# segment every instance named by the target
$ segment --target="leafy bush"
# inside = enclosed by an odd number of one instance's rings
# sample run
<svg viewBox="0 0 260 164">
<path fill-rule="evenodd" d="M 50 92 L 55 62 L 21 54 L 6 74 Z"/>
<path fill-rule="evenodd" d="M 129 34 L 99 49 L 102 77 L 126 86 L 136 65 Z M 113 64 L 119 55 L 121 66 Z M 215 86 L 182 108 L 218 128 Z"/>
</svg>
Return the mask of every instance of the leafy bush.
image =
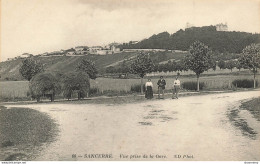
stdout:
<svg viewBox="0 0 260 164">
<path fill-rule="evenodd" d="M 96 87 L 92 88 L 90 88 L 89 93 L 90 96 L 97 95 L 99 93 L 99 89 Z"/>
<path fill-rule="evenodd" d="M 182 84 L 182 88 L 186 89 L 187 90 L 195 90 L 196 92 L 197 88 L 197 82 L 193 81 L 188 81 L 190 82 L 183 82 Z M 204 82 L 200 82 L 199 85 L 199 89 L 201 90 L 205 87 L 205 83 Z"/>
<path fill-rule="evenodd" d="M 41 97 L 45 95 L 50 96 L 52 102 L 53 100 L 54 102 L 54 98 L 55 94 L 59 94 L 61 91 L 61 87 L 60 83 L 56 77 L 50 73 L 40 73 L 36 75 L 31 79 L 31 80 L 29 85 L 30 93 L 32 96 L 32 98 L 37 99 L 37 102 L 39 102 Z"/>
<path fill-rule="evenodd" d="M 89 75 L 88 77 L 87 73 L 83 72 L 79 71 L 81 72 L 70 72 L 64 75 L 63 80 L 63 88 L 62 86 L 64 96 L 69 99 L 73 96 L 72 95 L 73 91 L 77 91 L 78 95 L 78 99 L 83 98 L 86 96 L 90 89 Z"/>
<path fill-rule="evenodd" d="M 130 91 L 133 92 L 141 92 L 141 84 L 134 84 L 136 85 L 132 85 Z M 145 93 L 145 84 L 143 84 L 143 90 Z"/>
<path fill-rule="evenodd" d="M 237 79 L 233 81 L 232 80 L 232 84 L 236 87 L 241 88 L 253 88 L 254 86 L 254 81 L 253 80 L 245 79 Z M 258 85 L 258 81 L 256 81 L 256 88 Z"/>
<path fill-rule="evenodd" d="M 76 71 L 82 71 L 88 74 L 89 78 L 94 79 L 98 78 L 97 77 L 98 72 L 94 62 L 91 61 L 85 58 L 86 59 L 81 60 L 76 67 Z"/>
<path fill-rule="evenodd" d="M 32 76 L 36 76 L 35 75 L 44 71 L 43 66 L 41 63 L 39 63 L 35 60 L 31 58 L 26 58 L 28 59 L 23 60 L 22 65 L 19 70 L 20 74 L 26 79 L 29 81 L 34 77 Z"/>
</svg>

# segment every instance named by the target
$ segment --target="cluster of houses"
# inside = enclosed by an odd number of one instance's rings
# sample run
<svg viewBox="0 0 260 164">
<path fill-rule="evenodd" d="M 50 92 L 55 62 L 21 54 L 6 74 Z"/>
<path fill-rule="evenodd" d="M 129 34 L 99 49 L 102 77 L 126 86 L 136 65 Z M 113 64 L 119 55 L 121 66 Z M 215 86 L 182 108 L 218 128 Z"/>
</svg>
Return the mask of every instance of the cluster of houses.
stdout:
<svg viewBox="0 0 260 164">
<path fill-rule="evenodd" d="M 103 47 L 101 46 L 95 46 L 91 47 L 85 46 L 78 46 L 74 48 L 72 48 L 65 50 L 56 51 L 50 52 L 46 52 L 42 54 L 40 54 L 38 55 L 42 57 L 53 56 L 80 56 L 92 54 L 99 55 L 106 55 L 110 54 L 119 53 L 120 52 L 120 48 L 116 47 L 120 44 L 116 43 L 112 43 L 108 45 Z"/>
<path fill-rule="evenodd" d="M 105 55 L 119 53 L 121 52 L 120 48 L 117 47 L 121 44 L 113 42 L 115 43 L 112 43 L 102 47 L 103 46 L 94 46 L 90 47 L 86 46 L 79 46 L 65 50 L 63 50 L 63 49 L 59 51 L 47 52 L 40 54 L 34 56 L 37 56 L 42 57 L 61 56 L 83 56 L 91 54 L 98 55 Z M 14 58 L 8 58 L 7 60 L 9 61 L 17 59 L 21 59 L 33 56 L 33 54 L 27 53 L 23 53 L 23 54 Z"/>
<path fill-rule="evenodd" d="M 50 52 L 46 52 L 41 54 L 35 55 L 41 57 L 61 56 L 83 56 L 91 54 L 98 55 L 103 55 L 114 54 L 122 52 L 153 52 L 168 51 L 165 49 L 120 49 L 119 46 L 120 44 L 114 42 L 102 47 L 103 46 L 94 46 L 90 47 L 86 46 L 79 46 L 65 50 L 56 51 Z M 9 58 L 8 60 L 13 60 L 19 58 L 25 58 L 33 56 L 32 54 L 28 53 L 23 53 L 23 54 L 13 59 Z M 185 52 L 187 51 L 172 50 L 170 51 L 175 52 L 187 53 Z M 135 44 L 139 42 L 137 41 L 131 41 L 132 43 L 130 44 Z"/>
</svg>

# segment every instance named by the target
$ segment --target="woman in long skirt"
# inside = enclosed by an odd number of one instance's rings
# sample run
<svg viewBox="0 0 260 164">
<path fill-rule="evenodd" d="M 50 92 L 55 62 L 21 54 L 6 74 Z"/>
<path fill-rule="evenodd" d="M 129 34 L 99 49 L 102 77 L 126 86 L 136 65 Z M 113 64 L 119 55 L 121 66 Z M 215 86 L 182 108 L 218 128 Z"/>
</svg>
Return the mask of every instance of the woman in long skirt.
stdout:
<svg viewBox="0 0 260 164">
<path fill-rule="evenodd" d="M 152 90 L 153 86 L 153 85 L 150 78 L 149 77 L 148 82 L 146 82 L 145 86 L 146 90 L 145 94 L 145 98 L 150 99 L 154 98 L 153 97 L 153 88 Z"/>
</svg>

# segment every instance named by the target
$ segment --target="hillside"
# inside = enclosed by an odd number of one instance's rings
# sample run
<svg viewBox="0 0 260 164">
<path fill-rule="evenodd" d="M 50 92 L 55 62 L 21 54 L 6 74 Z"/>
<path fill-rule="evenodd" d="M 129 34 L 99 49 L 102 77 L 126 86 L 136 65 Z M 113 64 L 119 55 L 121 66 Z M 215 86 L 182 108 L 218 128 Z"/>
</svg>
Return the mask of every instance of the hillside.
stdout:
<svg viewBox="0 0 260 164">
<path fill-rule="evenodd" d="M 224 31 L 217 31 L 215 26 L 205 26 L 203 27 L 193 27 L 182 30 L 182 29 L 171 35 L 167 32 L 163 32 L 156 35 L 154 35 L 135 44 L 131 42 L 120 45 L 120 48 L 125 49 L 159 49 L 180 50 L 187 51 L 189 47 L 195 40 L 199 40 L 207 45 L 212 48 L 212 50 L 221 52 L 240 53 L 244 47 L 253 43 L 260 43 L 260 34 L 255 34 L 243 32 L 238 32 L 232 31 L 234 32 Z"/>
<path fill-rule="evenodd" d="M 236 59 L 244 47 L 252 43 L 260 43 L 260 34 L 254 34 L 242 32 L 231 32 L 217 31 L 215 26 L 206 26 L 204 27 L 193 27 L 181 30 L 171 35 L 167 32 L 159 33 L 161 34 L 154 35 L 135 44 L 131 42 L 120 45 L 120 48 L 133 49 L 165 49 L 165 51 L 150 51 L 150 56 L 155 64 L 161 64 L 176 60 L 177 61 L 183 58 L 187 52 L 175 51 L 166 51 L 169 50 L 181 50 L 186 51 L 195 40 L 200 40 L 213 49 L 215 58 L 225 60 Z M 66 72 L 74 70 L 77 64 L 84 58 L 91 60 L 96 64 L 99 74 L 105 73 L 107 67 L 119 68 L 124 61 L 126 65 L 129 65 L 134 58 L 139 52 L 135 51 L 131 52 L 124 52 L 108 55 L 96 55 L 74 56 L 49 56 L 45 57 L 37 56 L 33 56 L 34 59 L 42 63 L 46 71 L 52 71 Z M 20 67 L 23 59 L 17 58 L 10 61 L 0 62 L 0 80 L 21 80 L 22 78 L 19 72 Z"/>
<path fill-rule="evenodd" d="M 106 66 L 110 65 L 114 63 L 131 57 L 135 55 L 136 54 L 130 53 L 120 53 L 122 54 L 106 55 L 97 55 L 77 56 L 61 56 L 41 57 L 32 57 L 36 60 L 43 64 L 46 71 L 53 71 L 66 72 L 74 70 L 77 64 L 84 58 L 92 60 L 96 65 L 99 72 L 102 72 Z M 22 78 L 20 74 L 19 73 L 19 69 L 22 63 L 22 59 L 15 59 L 11 61 L 0 62 L 0 70 L 1 80 L 21 80 Z"/>
<path fill-rule="evenodd" d="M 121 53 L 110 55 L 97 55 L 75 56 L 56 56 L 44 57 L 34 56 L 33 58 L 44 65 L 44 69 L 47 71 L 51 71 L 52 72 L 56 71 L 61 72 L 66 72 L 74 70 L 77 64 L 84 58 L 91 60 L 94 62 L 97 68 L 99 73 L 102 74 L 104 73 L 107 67 L 111 66 L 116 67 L 125 61 L 127 61 L 127 63 L 130 63 L 139 52 L 121 52 Z M 23 58 L 22 60 L 18 58 L 10 61 L 1 62 L 0 65 L 0 73 L 1 77 L 0 80 L 21 80 L 23 79 L 19 72 L 19 69 L 22 63 Z M 151 58 L 155 63 L 159 63 L 164 62 L 170 60 L 179 60 L 185 56 L 185 53 L 180 53 L 168 51 L 164 51 L 166 52 L 149 52 Z"/>
</svg>

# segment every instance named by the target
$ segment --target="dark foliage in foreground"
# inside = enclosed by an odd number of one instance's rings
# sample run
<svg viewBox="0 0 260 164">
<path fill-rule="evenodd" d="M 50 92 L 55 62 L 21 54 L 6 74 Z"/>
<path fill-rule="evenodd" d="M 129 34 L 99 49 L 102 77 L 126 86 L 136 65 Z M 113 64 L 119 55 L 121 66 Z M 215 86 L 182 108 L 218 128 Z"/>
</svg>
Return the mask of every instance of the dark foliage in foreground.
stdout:
<svg viewBox="0 0 260 164">
<path fill-rule="evenodd" d="M 232 80 L 232 84 L 236 87 L 241 88 L 254 88 L 254 80 L 244 79 L 237 79 L 233 81 Z M 256 88 L 258 85 L 258 81 L 256 81 Z"/>
<path fill-rule="evenodd" d="M 193 81 L 189 82 L 184 82 L 182 83 L 182 87 L 183 89 L 196 91 L 197 89 L 197 82 Z M 199 87 L 200 91 L 201 89 L 202 91 L 205 86 L 205 83 L 204 82 L 200 82 Z"/>
<path fill-rule="evenodd" d="M 132 92 L 141 93 L 141 84 L 134 84 L 136 85 L 132 85 L 130 91 Z M 143 92 L 145 92 L 145 84 L 143 84 Z"/>
</svg>

